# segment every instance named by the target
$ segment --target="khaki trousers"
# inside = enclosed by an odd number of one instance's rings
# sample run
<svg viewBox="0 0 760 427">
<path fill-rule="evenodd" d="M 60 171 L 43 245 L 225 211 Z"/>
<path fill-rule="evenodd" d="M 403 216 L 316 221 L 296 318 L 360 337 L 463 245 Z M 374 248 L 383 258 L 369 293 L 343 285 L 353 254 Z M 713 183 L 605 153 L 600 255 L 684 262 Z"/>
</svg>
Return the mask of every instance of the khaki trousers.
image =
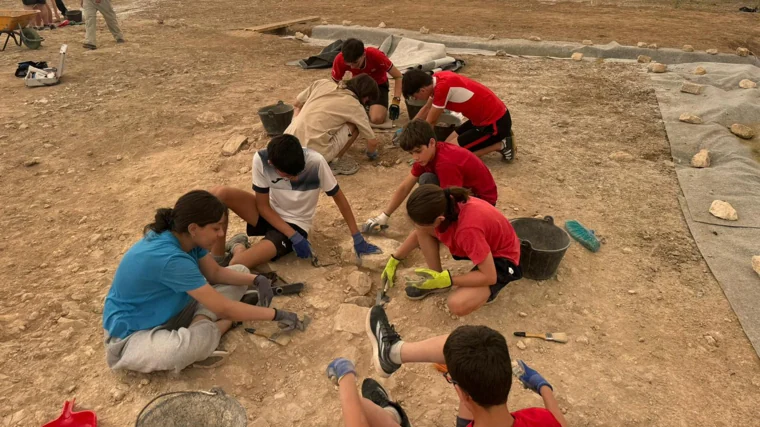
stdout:
<svg viewBox="0 0 760 427">
<path fill-rule="evenodd" d="M 110 31 L 117 41 L 124 39 L 123 35 L 118 24 L 117 18 L 111 4 L 111 0 L 102 0 L 98 3 L 94 0 L 83 0 L 83 9 L 85 21 L 86 32 L 85 39 L 85 43 L 96 46 L 96 33 L 97 29 L 96 16 L 96 12 L 100 12 L 103 16 Z"/>
</svg>

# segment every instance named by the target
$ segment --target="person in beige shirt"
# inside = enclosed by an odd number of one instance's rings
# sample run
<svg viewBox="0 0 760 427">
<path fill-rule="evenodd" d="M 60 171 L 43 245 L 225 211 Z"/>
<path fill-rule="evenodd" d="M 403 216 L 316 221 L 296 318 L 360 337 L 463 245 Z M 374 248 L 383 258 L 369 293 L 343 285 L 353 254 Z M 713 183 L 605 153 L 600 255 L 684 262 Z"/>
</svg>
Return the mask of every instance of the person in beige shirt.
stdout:
<svg viewBox="0 0 760 427">
<path fill-rule="evenodd" d="M 347 81 L 337 83 L 328 79 L 317 80 L 297 96 L 293 120 L 284 133 L 297 137 L 302 146 L 318 152 L 329 162 L 341 157 L 360 135 L 367 139 L 367 156 L 371 159 L 376 159 L 378 142 L 370 124 L 365 105 L 370 105 L 379 95 L 379 90 L 375 81 L 367 75 L 359 75 Z"/>
</svg>

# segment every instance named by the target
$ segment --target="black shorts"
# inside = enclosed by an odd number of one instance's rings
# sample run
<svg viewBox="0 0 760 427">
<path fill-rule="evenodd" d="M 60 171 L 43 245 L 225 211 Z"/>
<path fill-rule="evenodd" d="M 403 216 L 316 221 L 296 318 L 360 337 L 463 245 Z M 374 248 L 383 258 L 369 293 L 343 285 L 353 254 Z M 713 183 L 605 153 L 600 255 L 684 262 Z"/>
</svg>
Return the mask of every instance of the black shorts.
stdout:
<svg viewBox="0 0 760 427">
<path fill-rule="evenodd" d="M 509 110 L 503 116 L 494 123 L 484 126 L 475 126 L 468 120 L 456 129 L 458 144 L 462 147 L 474 152 L 490 146 L 503 140 L 510 135 L 512 123 Z"/>
<path fill-rule="evenodd" d="M 387 82 L 378 85 L 379 89 L 379 97 L 374 101 L 369 103 L 369 106 L 376 105 L 382 105 L 387 109 L 389 106 L 389 93 L 390 89 L 389 86 L 389 82 Z"/>
<path fill-rule="evenodd" d="M 488 300 L 489 302 L 496 298 L 499 292 L 511 282 L 522 278 L 522 271 L 520 267 L 516 265 L 511 261 L 505 258 L 500 258 L 494 258 L 494 262 L 497 274 L 497 280 L 496 284 L 490 285 L 489 288 L 491 294 Z M 471 260 L 466 257 L 460 257 L 452 255 L 453 260 Z M 476 264 L 471 271 L 479 270 Z"/>
<path fill-rule="evenodd" d="M 273 243 L 277 252 L 275 257 L 270 261 L 275 261 L 285 255 L 293 251 L 292 243 L 289 238 L 275 228 L 262 217 L 260 216 L 256 225 L 247 224 L 247 228 L 246 231 L 248 236 L 264 236 L 263 240 L 267 240 Z M 294 224 L 289 223 L 287 224 L 308 240 L 308 233 L 298 226 Z"/>
<path fill-rule="evenodd" d="M 38 4 L 42 5 L 46 4 L 46 0 L 22 0 L 22 3 L 27 6 L 34 6 Z"/>
</svg>

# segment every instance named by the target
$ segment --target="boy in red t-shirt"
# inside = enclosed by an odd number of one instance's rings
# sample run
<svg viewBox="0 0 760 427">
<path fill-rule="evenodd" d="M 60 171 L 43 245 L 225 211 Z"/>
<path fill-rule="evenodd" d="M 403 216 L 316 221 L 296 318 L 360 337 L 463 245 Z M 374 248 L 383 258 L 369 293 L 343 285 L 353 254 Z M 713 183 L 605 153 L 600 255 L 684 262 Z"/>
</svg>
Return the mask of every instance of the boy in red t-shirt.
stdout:
<svg viewBox="0 0 760 427">
<path fill-rule="evenodd" d="M 350 38 L 343 43 L 341 51 L 333 61 L 332 78 L 335 82 L 341 81 L 348 70 L 352 75 L 369 74 L 376 82 L 380 90 L 380 96 L 369 107 L 369 116 L 372 124 L 383 124 L 388 116 L 392 120 L 398 119 L 400 113 L 401 85 L 402 74 L 385 54 L 377 48 L 370 47 L 366 48 L 361 40 Z M 387 73 L 394 79 L 394 96 L 389 109 L 389 83 Z"/>
<path fill-rule="evenodd" d="M 443 188 L 454 187 L 467 188 L 477 197 L 495 206 L 497 199 L 497 187 L 489 169 L 479 158 L 469 151 L 453 144 L 436 141 L 434 131 L 428 123 L 422 120 L 413 120 L 404 129 L 399 138 L 399 145 L 405 151 L 411 153 L 415 162 L 409 174 L 397 188 L 386 208 L 381 214 L 368 220 L 363 227 L 363 232 L 379 231 L 388 227 L 389 218 L 401 204 L 411 191 L 415 184 L 434 184 Z"/>
<path fill-rule="evenodd" d="M 420 247 L 428 268 L 414 270 L 420 279 L 406 281 L 405 295 L 410 299 L 421 299 L 431 294 L 453 290 L 447 301 L 448 310 L 456 316 L 464 316 L 495 300 L 502 289 L 511 282 L 523 278 L 520 266 L 520 242 L 510 222 L 497 208 L 482 200 L 469 196 L 469 191 L 459 187 L 451 187 L 443 189 L 433 184 L 420 185 L 410 196 L 406 205 L 407 212 L 415 227 L 401 246 L 391 255 L 381 276 L 383 283 L 393 288 L 397 265 L 416 248 Z M 469 260 L 475 265 L 469 273 L 455 276 L 442 268 L 439 247 L 441 243 L 447 246 L 454 260 Z"/>
<path fill-rule="evenodd" d="M 506 105 L 487 87 L 473 80 L 450 71 L 443 71 L 431 75 L 420 70 L 409 70 L 403 75 L 402 90 L 404 97 L 428 101 L 415 118 L 423 119 L 435 127 L 444 109 L 460 113 L 469 119 L 447 138 L 446 142 L 457 143 L 480 157 L 495 151 L 499 151 L 504 161 L 510 162 L 514 160 L 515 150 L 511 117 Z"/>
<path fill-rule="evenodd" d="M 461 325 L 449 335 L 438 336 L 419 342 L 404 342 L 389 322 L 382 306 L 374 306 L 368 315 L 366 327 L 373 349 L 373 361 L 377 372 L 384 377 L 388 377 L 401 367 L 401 363 L 429 363 L 444 364 L 445 379 L 454 386 L 460 402 L 456 423 L 456 427 L 566 427 L 567 423 L 553 394 L 553 387 L 537 372 L 518 359 L 521 373 L 515 373 L 524 386 L 539 394 L 543 399 L 545 408 L 534 407 L 510 412 L 507 403 L 512 383 L 512 366 L 506 340 L 500 333 L 485 326 Z M 374 380 L 366 378 L 361 386 L 364 399 L 360 399 L 355 387 L 356 375 L 353 363 L 346 359 L 340 358 L 332 361 L 327 367 L 327 375 L 339 388 L 345 427 L 410 426 L 409 419 L 399 404 L 392 401 L 387 391 Z"/>
</svg>

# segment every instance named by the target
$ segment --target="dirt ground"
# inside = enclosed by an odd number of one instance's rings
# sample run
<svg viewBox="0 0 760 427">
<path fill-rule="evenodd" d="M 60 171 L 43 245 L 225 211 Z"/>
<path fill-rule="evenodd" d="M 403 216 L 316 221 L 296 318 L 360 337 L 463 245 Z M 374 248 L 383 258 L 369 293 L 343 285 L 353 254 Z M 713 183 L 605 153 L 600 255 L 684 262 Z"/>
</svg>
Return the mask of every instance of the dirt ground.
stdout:
<svg viewBox="0 0 760 427">
<path fill-rule="evenodd" d="M 311 328 L 282 347 L 237 329 L 224 336 L 223 345 L 233 353 L 221 368 L 146 375 L 110 372 L 103 358 L 101 304 L 122 254 L 136 241 L 157 207 L 169 206 L 186 191 L 222 183 L 250 189 L 250 156 L 267 141 L 257 127 L 256 109 L 281 99 L 288 101 L 314 79 L 328 77 L 328 71 L 305 71 L 282 64 L 317 52 L 316 48 L 271 36 L 225 30 L 316 13 L 335 23 L 348 18 L 359 24 L 439 28 L 460 34 L 539 35 L 545 39 L 584 39 L 656 42 L 661 45 L 730 48 L 743 39 L 758 41 L 758 14 L 737 14 L 738 3 L 668 5 L 511 2 L 482 1 L 470 10 L 480 29 L 451 27 L 455 1 L 435 2 L 436 24 L 430 24 L 433 5 L 401 1 L 379 7 L 391 17 L 372 10 L 374 2 L 341 2 L 217 2 L 191 6 L 172 0 L 120 6 L 127 44 L 116 46 L 101 23 L 98 51 L 82 50 L 83 26 L 45 32 L 45 48 L 35 52 L 11 46 L 0 57 L 3 108 L 0 112 L 0 291 L 0 425 L 37 426 L 56 417 L 64 400 L 76 397 L 78 407 L 96 410 L 102 426 L 129 426 L 147 401 L 165 391 L 206 389 L 220 385 L 243 404 L 251 421 L 261 418 L 273 426 L 340 425 L 337 394 L 324 377 L 325 364 L 338 355 L 355 359 L 360 376 L 372 375 L 369 344 L 365 335 L 334 331 L 335 311 L 347 296 L 346 276 L 357 267 L 341 262 L 340 249 L 351 237 L 331 199 L 322 197 L 312 234 L 319 255 L 339 264 L 319 270 L 290 256 L 273 265 L 288 280 L 308 283 L 302 296 L 277 299 L 275 305 L 312 316 Z M 506 166 L 495 156 L 485 159 L 499 186 L 499 206 L 509 218 L 552 215 L 558 223 L 575 218 L 595 229 L 606 244 L 594 255 L 575 244 L 568 250 L 556 280 L 515 282 L 491 305 L 461 320 L 446 313 L 444 295 L 415 302 L 403 298 L 401 289 L 392 290 L 388 314 L 406 341 L 449 332 L 462 323 L 487 324 L 507 335 L 512 355 L 535 366 L 553 385 L 571 426 L 728 426 L 752 424 L 760 395 L 760 364 L 717 283 L 707 269 L 687 229 L 676 199 L 679 189 L 653 90 L 641 66 L 595 62 L 469 57 L 463 73 L 493 88 L 510 105 L 519 146 L 517 162 Z M 456 409 L 456 393 L 428 366 L 406 366 L 385 383 L 419 426 L 452 426 Z M 408 156 L 389 146 L 387 133 L 378 162 L 366 161 L 357 146 L 348 153 L 363 165 L 357 175 L 338 178 L 360 222 L 379 211 L 408 168 Z M 70 43 L 64 81 L 60 86 L 30 90 L 12 75 L 17 62 L 29 60 L 57 61 L 57 45 Z M 572 339 L 564 345 L 525 340 L 526 350 L 519 350 L 512 331 L 565 331 Z M 252 144 L 234 157 L 221 157 L 220 145 L 237 132 L 248 136 Z M 539 397 L 514 385 L 509 402 L 513 409 L 541 404 Z M 401 212 L 393 216 L 389 237 L 399 240 L 412 226 Z M 407 268 L 422 263 L 418 253 L 407 260 Z M 231 231 L 243 231 L 243 224 L 235 217 Z M 39 165 L 23 166 L 37 156 Z M 446 266 L 464 268 L 446 259 Z M 0 0 L 0 9 L 13 5 Z"/>
</svg>

